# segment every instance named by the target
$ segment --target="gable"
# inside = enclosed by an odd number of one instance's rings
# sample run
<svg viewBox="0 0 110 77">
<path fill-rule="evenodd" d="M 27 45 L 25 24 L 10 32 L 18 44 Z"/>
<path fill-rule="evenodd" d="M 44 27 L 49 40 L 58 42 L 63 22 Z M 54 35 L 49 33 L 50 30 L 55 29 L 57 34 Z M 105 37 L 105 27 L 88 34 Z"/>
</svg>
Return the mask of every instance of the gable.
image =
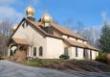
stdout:
<svg viewBox="0 0 110 77">
<path fill-rule="evenodd" d="M 41 33 L 30 24 L 28 24 L 22 23 L 16 31 L 11 38 L 12 39 L 25 39 L 31 46 L 32 43 L 39 44 L 42 42 L 44 42 L 43 39 L 44 41 L 44 36 L 41 35 L 43 34 L 39 34 Z M 28 38 L 28 39 L 27 40 L 27 38 Z M 39 40 L 40 40 L 40 41 L 39 42 Z"/>
<path fill-rule="evenodd" d="M 23 18 L 22 20 L 18 25 L 16 29 L 15 29 L 10 37 L 11 40 L 11 38 L 16 36 L 16 38 L 18 34 L 18 38 L 20 36 L 24 36 L 24 26 L 23 28 L 24 24 L 27 25 L 29 25 L 30 24 L 31 27 L 32 25 L 30 23 L 27 24 L 27 22 L 26 18 Z M 22 33 L 23 33 L 23 34 L 22 35 Z"/>
<path fill-rule="evenodd" d="M 12 34 L 9 39 L 9 42 L 12 38 L 13 37 L 21 37 L 19 38 L 23 37 L 21 38 L 27 38 L 25 36 L 25 32 L 23 27 L 22 26 L 25 22 L 32 27 L 32 29 L 36 30 L 41 36 L 46 37 L 46 36 L 58 39 L 62 39 L 60 37 L 54 36 L 47 33 L 38 27 L 40 24 L 41 23 L 37 23 L 36 21 L 36 23 L 26 18 L 23 18 L 21 22 L 19 24 L 16 29 Z"/>
<path fill-rule="evenodd" d="M 23 23 L 22 23 L 13 35 L 12 38 L 25 38 L 25 29 L 24 31 Z"/>
</svg>

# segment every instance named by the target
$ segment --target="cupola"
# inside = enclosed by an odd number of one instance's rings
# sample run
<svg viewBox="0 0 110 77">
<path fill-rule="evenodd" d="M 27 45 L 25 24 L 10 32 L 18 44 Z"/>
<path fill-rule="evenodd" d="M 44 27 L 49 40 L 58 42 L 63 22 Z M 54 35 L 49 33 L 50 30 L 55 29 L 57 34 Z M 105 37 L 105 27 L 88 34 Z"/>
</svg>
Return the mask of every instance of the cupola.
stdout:
<svg viewBox="0 0 110 77">
<path fill-rule="evenodd" d="M 27 18 L 32 19 L 36 19 L 34 17 L 35 11 L 33 7 L 29 6 L 28 6 L 26 10 L 26 14 Z"/>
<path fill-rule="evenodd" d="M 50 24 L 52 21 L 52 17 L 47 13 L 45 13 L 42 18 L 42 22 L 44 23 L 45 27 L 50 25 Z"/>
</svg>

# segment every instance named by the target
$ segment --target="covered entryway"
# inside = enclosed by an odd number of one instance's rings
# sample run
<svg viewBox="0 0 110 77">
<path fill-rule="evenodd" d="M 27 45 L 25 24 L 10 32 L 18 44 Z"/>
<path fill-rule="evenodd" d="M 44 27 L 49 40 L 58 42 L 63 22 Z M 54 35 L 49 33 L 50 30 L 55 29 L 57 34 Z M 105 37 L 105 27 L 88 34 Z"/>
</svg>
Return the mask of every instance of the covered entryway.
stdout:
<svg viewBox="0 0 110 77">
<path fill-rule="evenodd" d="M 28 50 L 29 46 L 28 42 L 24 39 L 17 39 L 19 38 L 14 39 L 16 38 L 12 39 L 10 44 L 9 45 L 8 56 L 11 56 L 13 60 L 20 61 L 22 61 L 26 59 L 27 58 L 27 54 L 29 49 Z"/>
</svg>

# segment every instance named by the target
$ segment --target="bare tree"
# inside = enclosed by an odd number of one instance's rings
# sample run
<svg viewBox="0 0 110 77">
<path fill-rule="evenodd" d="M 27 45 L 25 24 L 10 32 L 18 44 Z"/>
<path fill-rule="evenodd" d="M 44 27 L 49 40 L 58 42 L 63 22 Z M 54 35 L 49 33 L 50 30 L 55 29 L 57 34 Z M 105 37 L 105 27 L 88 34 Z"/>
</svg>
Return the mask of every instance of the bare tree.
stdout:
<svg viewBox="0 0 110 77">
<path fill-rule="evenodd" d="M 7 53 L 7 45 L 8 39 L 11 33 L 11 30 L 12 22 L 7 19 L 3 20 L 0 22 L 0 54 L 1 56 L 5 56 Z"/>
<path fill-rule="evenodd" d="M 96 46 L 97 48 L 97 40 L 99 39 L 100 35 L 100 29 L 97 29 L 93 27 L 88 27 L 90 28 L 85 28 L 84 30 L 84 27 L 81 31 L 77 32 L 84 37 L 86 39 L 87 39 L 90 44 Z"/>
</svg>

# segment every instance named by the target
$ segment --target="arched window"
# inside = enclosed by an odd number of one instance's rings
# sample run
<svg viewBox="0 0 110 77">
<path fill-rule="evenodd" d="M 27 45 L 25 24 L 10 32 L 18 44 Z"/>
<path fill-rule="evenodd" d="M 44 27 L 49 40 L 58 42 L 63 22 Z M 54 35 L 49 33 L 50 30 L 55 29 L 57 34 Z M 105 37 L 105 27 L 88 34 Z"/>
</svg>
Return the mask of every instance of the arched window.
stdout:
<svg viewBox="0 0 110 77">
<path fill-rule="evenodd" d="M 41 47 L 39 47 L 39 56 L 43 56 L 43 48 Z"/>
<path fill-rule="evenodd" d="M 36 56 L 37 54 L 37 50 L 35 46 L 33 49 L 33 56 Z"/>
</svg>

